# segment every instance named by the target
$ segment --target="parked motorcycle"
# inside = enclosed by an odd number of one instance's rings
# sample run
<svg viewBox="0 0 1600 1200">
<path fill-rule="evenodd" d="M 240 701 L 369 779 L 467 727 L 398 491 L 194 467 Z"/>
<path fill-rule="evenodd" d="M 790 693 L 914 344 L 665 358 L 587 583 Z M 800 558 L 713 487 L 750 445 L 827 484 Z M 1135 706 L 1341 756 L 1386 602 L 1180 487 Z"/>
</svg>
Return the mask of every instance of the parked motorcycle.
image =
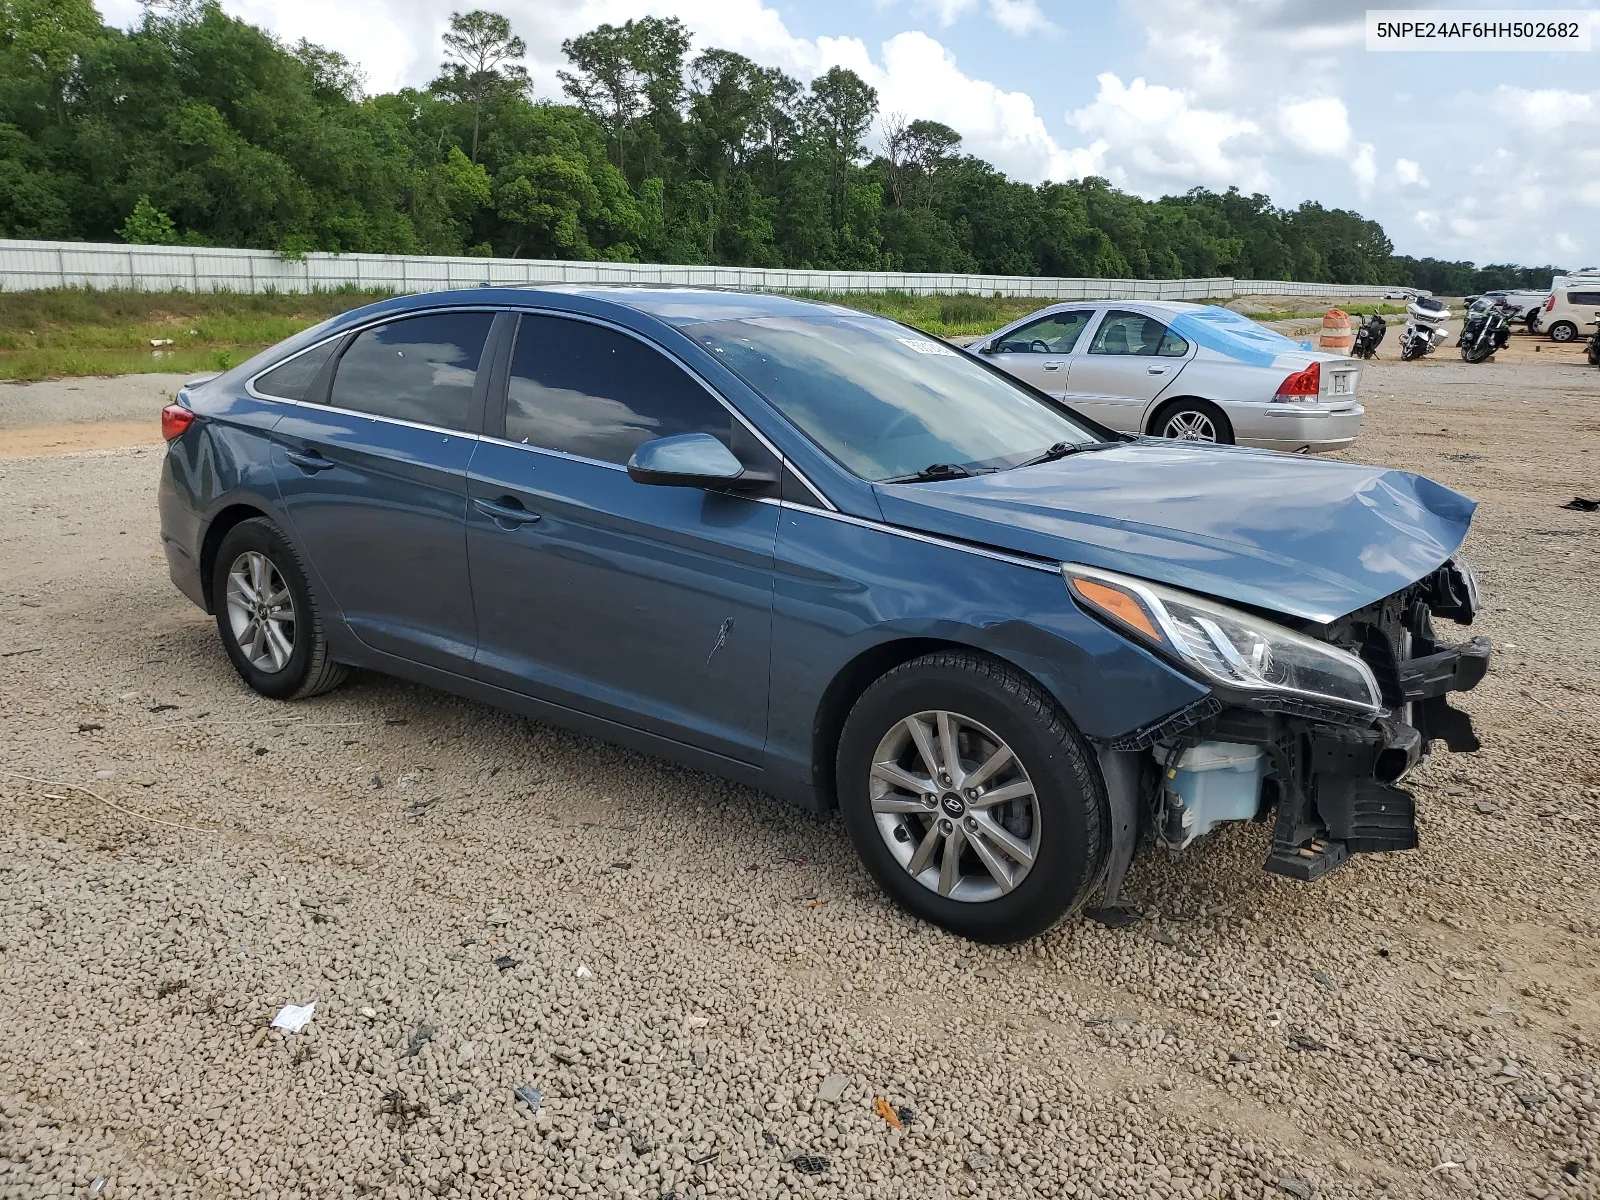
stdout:
<svg viewBox="0 0 1600 1200">
<path fill-rule="evenodd" d="M 1445 341 L 1447 335 L 1444 326 L 1453 314 L 1446 304 L 1431 297 L 1417 296 L 1407 306 L 1408 320 L 1401 342 L 1401 357 L 1404 362 L 1427 355 Z"/>
<path fill-rule="evenodd" d="M 1498 299 L 1483 297 L 1474 302 L 1468 310 L 1457 343 L 1463 360 L 1470 363 L 1481 363 L 1509 342 L 1510 335 L 1510 323 L 1508 311 Z"/>
<path fill-rule="evenodd" d="M 1588 323 L 1596 327 L 1595 332 L 1589 336 L 1587 344 L 1587 360 L 1590 365 L 1600 367 L 1600 310 L 1596 310 L 1596 321 Z"/>
<path fill-rule="evenodd" d="M 1367 360 L 1373 359 L 1378 347 L 1386 336 L 1387 321 L 1375 310 L 1365 321 L 1359 324 L 1356 330 L 1352 346 L 1352 356 Z"/>
</svg>

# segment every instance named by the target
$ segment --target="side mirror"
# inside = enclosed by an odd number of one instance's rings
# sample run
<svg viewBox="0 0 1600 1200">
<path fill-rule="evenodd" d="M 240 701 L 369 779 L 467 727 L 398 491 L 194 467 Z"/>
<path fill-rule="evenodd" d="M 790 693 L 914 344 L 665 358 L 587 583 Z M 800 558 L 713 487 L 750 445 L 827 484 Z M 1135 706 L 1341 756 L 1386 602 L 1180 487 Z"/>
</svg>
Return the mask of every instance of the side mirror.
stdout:
<svg viewBox="0 0 1600 1200">
<path fill-rule="evenodd" d="M 749 470 L 719 439 L 707 433 L 695 432 L 654 439 L 639 446 L 630 459 L 627 468 L 630 478 L 642 484 L 736 490 L 758 487 L 775 481 L 771 472 Z"/>
</svg>

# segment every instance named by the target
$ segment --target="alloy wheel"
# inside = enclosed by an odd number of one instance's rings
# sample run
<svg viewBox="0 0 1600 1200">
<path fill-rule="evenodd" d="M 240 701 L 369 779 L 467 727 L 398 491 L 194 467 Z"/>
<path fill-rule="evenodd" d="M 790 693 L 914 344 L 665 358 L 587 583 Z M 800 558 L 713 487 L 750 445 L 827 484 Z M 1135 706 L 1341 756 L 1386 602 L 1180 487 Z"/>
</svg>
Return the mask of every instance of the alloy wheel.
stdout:
<svg viewBox="0 0 1600 1200">
<path fill-rule="evenodd" d="M 915 713 L 896 723 L 883 737 L 873 757 L 869 793 L 874 821 L 894 859 L 921 885 L 945 898 L 979 904 L 1011 892 L 1021 883 L 1040 854 L 1041 831 L 1038 799 L 1028 773 L 1012 749 L 987 727 L 961 714 L 938 710 Z"/>
<path fill-rule="evenodd" d="M 266 555 L 256 550 L 247 550 L 234 560 L 228 571 L 226 601 L 229 625 L 239 649 L 254 668 L 266 674 L 273 674 L 283 670 L 291 658 L 295 643 L 296 617 L 292 595 L 281 573 Z"/>
<path fill-rule="evenodd" d="M 1204 413 L 1194 410 L 1182 410 L 1172 414 L 1164 423 L 1162 436 L 1171 439 L 1204 442 L 1218 442 L 1217 431 L 1212 419 Z"/>
</svg>

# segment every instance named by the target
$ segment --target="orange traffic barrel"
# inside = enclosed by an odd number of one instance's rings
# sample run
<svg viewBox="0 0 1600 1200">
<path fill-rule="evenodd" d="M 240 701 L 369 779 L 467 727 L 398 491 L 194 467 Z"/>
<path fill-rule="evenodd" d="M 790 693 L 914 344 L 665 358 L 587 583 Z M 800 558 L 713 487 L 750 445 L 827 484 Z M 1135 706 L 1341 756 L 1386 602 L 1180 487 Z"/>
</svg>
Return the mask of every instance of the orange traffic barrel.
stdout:
<svg viewBox="0 0 1600 1200">
<path fill-rule="evenodd" d="M 1322 350 L 1348 352 L 1353 344 L 1353 335 L 1348 314 L 1336 307 L 1328 310 L 1323 319 L 1319 345 Z"/>
</svg>

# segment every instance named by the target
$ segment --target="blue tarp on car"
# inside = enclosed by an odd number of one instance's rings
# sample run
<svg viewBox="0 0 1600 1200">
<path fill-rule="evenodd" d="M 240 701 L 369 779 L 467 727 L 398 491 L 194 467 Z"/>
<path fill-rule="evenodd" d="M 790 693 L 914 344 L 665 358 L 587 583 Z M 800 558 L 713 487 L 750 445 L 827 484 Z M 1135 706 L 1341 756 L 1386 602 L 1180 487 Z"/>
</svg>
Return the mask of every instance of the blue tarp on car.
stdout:
<svg viewBox="0 0 1600 1200">
<path fill-rule="evenodd" d="M 1205 306 L 1200 308 L 1182 311 L 1169 322 L 1169 328 L 1187 340 L 1252 366 L 1270 366 L 1279 355 L 1289 352 L 1302 352 L 1307 348 L 1285 336 L 1265 328 L 1247 317 L 1220 306 Z"/>
</svg>

